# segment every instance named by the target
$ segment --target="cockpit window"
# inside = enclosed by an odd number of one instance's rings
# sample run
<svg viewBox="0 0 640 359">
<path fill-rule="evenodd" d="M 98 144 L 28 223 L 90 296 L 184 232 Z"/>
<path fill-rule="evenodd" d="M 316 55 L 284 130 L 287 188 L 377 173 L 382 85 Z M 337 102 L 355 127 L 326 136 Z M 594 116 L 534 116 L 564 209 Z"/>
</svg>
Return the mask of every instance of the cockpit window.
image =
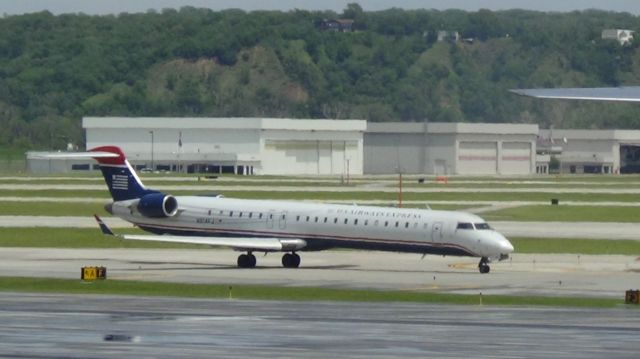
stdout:
<svg viewBox="0 0 640 359">
<path fill-rule="evenodd" d="M 457 229 L 473 230 L 474 228 L 472 223 L 460 222 L 459 224 L 458 222 Z"/>
<path fill-rule="evenodd" d="M 492 228 L 486 223 L 475 223 L 474 225 L 477 230 L 489 230 Z"/>
</svg>

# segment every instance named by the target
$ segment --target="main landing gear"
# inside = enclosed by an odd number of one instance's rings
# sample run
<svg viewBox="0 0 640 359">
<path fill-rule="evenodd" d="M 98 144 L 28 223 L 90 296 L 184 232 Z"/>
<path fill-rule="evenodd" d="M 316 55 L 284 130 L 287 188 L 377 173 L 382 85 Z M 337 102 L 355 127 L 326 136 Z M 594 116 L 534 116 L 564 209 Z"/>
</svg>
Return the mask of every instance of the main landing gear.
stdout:
<svg viewBox="0 0 640 359">
<path fill-rule="evenodd" d="M 488 261 L 489 261 L 487 257 L 482 257 L 478 265 L 479 271 L 480 273 L 485 274 L 490 272 L 490 266 L 488 265 Z"/>
<path fill-rule="evenodd" d="M 294 252 L 290 253 L 285 253 L 282 258 L 282 263 L 283 267 L 288 268 L 298 268 L 300 264 L 301 260 L 299 255 Z M 237 260 L 237 266 L 240 268 L 254 268 L 256 265 L 256 258 L 251 252 L 240 255 Z"/>
<path fill-rule="evenodd" d="M 237 262 L 237 264 L 239 268 L 254 268 L 256 265 L 256 257 L 251 253 L 253 252 L 249 252 L 246 254 L 242 254 L 238 257 Z"/>
<path fill-rule="evenodd" d="M 290 253 L 285 253 L 282 258 L 282 263 L 283 267 L 288 268 L 298 268 L 301 260 L 299 255 L 294 252 Z"/>
</svg>

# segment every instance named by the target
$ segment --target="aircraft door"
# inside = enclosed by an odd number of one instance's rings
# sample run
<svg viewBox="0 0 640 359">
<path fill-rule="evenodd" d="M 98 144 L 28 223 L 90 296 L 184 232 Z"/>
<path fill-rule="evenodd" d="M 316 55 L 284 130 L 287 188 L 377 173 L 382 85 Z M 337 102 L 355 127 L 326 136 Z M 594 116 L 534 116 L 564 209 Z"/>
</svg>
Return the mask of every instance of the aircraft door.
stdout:
<svg viewBox="0 0 640 359">
<path fill-rule="evenodd" d="M 286 217 L 287 213 L 285 212 L 283 212 L 278 215 L 279 219 L 279 229 L 285 229 L 286 227 Z"/>
<path fill-rule="evenodd" d="M 271 211 L 267 214 L 266 226 L 268 229 L 272 229 L 274 225 L 274 218 L 277 214 L 275 212 Z"/>
<path fill-rule="evenodd" d="M 443 237 L 443 223 L 441 222 L 435 222 L 432 227 L 431 236 L 432 243 L 433 242 L 441 242 Z"/>
</svg>

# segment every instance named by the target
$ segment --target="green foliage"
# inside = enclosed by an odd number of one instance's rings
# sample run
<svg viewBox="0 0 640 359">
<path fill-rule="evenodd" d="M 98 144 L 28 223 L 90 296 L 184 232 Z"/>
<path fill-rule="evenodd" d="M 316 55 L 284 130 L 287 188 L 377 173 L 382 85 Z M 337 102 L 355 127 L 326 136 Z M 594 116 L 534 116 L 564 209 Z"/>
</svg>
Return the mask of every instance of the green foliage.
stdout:
<svg viewBox="0 0 640 359">
<path fill-rule="evenodd" d="M 640 110 L 635 106 L 536 101 L 511 95 L 506 89 L 523 87 L 578 86 L 608 86 L 640 83 L 640 52 L 636 43 L 626 47 L 599 38 L 602 28 L 639 29 L 638 17 L 629 14 L 594 11 L 563 13 L 545 13 L 517 10 L 496 12 L 482 9 L 477 12 L 393 9 L 371 12 L 352 2 L 340 13 L 296 10 L 288 12 L 228 10 L 217 12 L 189 7 L 159 12 L 97 16 L 80 14 L 55 16 L 47 12 L 0 18 L 0 120 L 0 144 L 10 148 L 63 149 L 67 141 L 82 143 L 81 116 L 259 116 L 325 118 L 359 118 L 375 121 L 434 121 L 525 122 L 560 128 L 639 128 Z M 354 19 L 354 33 L 321 32 L 322 19 Z M 457 31 L 466 41 L 436 42 L 438 30 Z"/>
</svg>

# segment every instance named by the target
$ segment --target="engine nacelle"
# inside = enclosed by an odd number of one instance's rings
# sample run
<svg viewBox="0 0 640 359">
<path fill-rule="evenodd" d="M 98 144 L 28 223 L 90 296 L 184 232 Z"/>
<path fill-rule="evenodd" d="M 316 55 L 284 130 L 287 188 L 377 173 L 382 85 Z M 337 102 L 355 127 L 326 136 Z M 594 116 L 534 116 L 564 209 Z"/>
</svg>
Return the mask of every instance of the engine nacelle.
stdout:
<svg viewBox="0 0 640 359">
<path fill-rule="evenodd" d="M 140 213 L 145 216 L 155 218 L 172 217 L 176 215 L 178 211 L 178 204 L 176 198 L 170 195 L 166 195 L 162 193 L 152 193 L 141 197 L 138 203 L 137 208 Z"/>
</svg>

